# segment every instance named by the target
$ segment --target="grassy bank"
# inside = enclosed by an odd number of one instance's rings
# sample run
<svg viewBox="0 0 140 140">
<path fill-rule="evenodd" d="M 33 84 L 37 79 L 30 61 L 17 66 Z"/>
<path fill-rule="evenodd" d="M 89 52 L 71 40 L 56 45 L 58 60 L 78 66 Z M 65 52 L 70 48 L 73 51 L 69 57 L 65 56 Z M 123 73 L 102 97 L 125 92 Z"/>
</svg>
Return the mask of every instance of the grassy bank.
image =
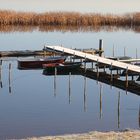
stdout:
<svg viewBox="0 0 140 140">
<path fill-rule="evenodd" d="M 136 130 L 135 131 L 129 130 L 130 131 L 116 132 L 113 131 L 109 132 L 97 132 L 97 131 L 81 134 L 64 135 L 62 136 L 52 136 L 40 137 L 36 138 L 38 137 L 23 139 L 26 140 L 140 140 L 140 131 Z"/>
<path fill-rule="evenodd" d="M 37 13 L 22 12 L 10 11 L 2 11 L 1 9 L 0 14 L 0 25 L 42 25 L 49 25 L 72 26 L 139 26 L 140 24 L 140 13 L 134 13 L 122 15 L 105 14 L 104 16 L 103 14 L 87 13 L 85 14 L 73 12 L 55 12 Z"/>
</svg>

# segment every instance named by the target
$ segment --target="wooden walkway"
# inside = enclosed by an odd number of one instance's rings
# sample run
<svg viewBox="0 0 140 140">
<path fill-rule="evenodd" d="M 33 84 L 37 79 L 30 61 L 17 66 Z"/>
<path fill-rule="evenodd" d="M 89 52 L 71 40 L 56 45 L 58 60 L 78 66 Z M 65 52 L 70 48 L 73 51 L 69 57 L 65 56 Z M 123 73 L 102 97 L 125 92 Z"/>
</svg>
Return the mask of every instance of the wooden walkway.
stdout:
<svg viewBox="0 0 140 140">
<path fill-rule="evenodd" d="M 126 69 L 126 70 L 135 72 L 140 73 L 140 67 L 135 65 L 125 63 L 109 59 L 95 55 L 89 54 L 79 51 L 68 48 L 67 48 L 60 46 L 44 46 L 47 48 L 51 50 L 61 52 L 72 55 L 87 59 L 88 59 L 95 62 L 101 63 L 115 67 L 122 68 L 122 69 Z"/>
</svg>

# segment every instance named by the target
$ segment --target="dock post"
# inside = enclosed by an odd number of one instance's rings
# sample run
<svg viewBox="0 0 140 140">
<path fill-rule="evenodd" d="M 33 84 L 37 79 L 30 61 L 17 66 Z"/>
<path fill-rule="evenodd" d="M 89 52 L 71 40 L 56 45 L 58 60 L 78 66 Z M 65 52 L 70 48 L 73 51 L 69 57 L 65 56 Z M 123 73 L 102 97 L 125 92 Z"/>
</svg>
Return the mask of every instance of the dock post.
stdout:
<svg viewBox="0 0 140 140">
<path fill-rule="evenodd" d="M 97 73 L 97 81 L 99 77 L 99 63 L 97 58 L 97 67 L 96 65 Z"/>
<path fill-rule="evenodd" d="M 126 56 L 126 47 L 124 47 L 124 56 Z"/>
<path fill-rule="evenodd" d="M 71 102 L 71 72 L 69 72 L 69 105 Z"/>
<path fill-rule="evenodd" d="M 126 69 L 126 90 L 128 87 L 128 66 Z"/>
<path fill-rule="evenodd" d="M 72 62 L 72 54 L 70 57 L 70 62 Z"/>
<path fill-rule="evenodd" d="M 54 77 L 54 97 L 56 97 L 56 78 L 57 72 L 57 68 L 55 66 Z"/>
<path fill-rule="evenodd" d="M 93 69 L 93 60 L 91 63 L 92 71 Z"/>
<path fill-rule="evenodd" d="M 46 51 L 45 47 L 46 49 L 45 45 L 43 51 L 44 49 L 44 56 L 46 56 Z"/>
<path fill-rule="evenodd" d="M 103 45 L 103 40 L 101 38 L 99 41 L 99 56 L 102 57 Z"/>
<path fill-rule="evenodd" d="M 12 66 L 10 62 L 9 64 L 9 93 L 11 93 L 11 70 Z"/>
<path fill-rule="evenodd" d="M 86 54 L 85 57 L 84 67 L 85 73 L 86 71 Z"/>
<path fill-rule="evenodd" d="M 110 79 L 112 83 L 113 79 L 112 70 L 112 64 L 111 62 L 111 66 L 110 69 L 111 67 L 110 73 L 111 79 Z"/>
<path fill-rule="evenodd" d="M 3 87 L 2 82 L 2 59 L 0 62 L 0 87 L 2 88 Z"/>
<path fill-rule="evenodd" d="M 136 50 L 136 59 L 138 59 L 137 47 Z"/>
<path fill-rule="evenodd" d="M 75 53 L 74 51 L 73 58 L 73 63 L 75 60 Z"/>
<path fill-rule="evenodd" d="M 118 128 L 120 128 L 120 92 L 119 90 L 118 97 Z"/>
<path fill-rule="evenodd" d="M 115 54 L 114 56 L 115 53 L 114 44 L 113 45 L 113 53 L 112 54 L 114 58 Z"/>
</svg>

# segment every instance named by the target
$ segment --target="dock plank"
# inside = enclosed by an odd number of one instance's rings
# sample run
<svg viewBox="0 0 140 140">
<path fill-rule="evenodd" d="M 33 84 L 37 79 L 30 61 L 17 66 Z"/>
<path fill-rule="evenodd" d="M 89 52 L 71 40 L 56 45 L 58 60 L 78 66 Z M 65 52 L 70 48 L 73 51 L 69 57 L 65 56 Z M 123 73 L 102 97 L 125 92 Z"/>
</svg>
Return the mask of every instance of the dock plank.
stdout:
<svg viewBox="0 0 140 140">
<path fill-rule="evenodd" d="M 89 60 L 101 63 L 114 66 L 115 67 L 121 68 L 124 69 L 129 69 L 127 70 L 135 72 L 140 73 L 140 67 L 138 66 L 134 66 L 136 65 L 129 64 L 122 62 L 121 62 L 114 60 L 109 59 L 95 55 L 82 52 L 77 50 L 72 50 L 74 49 L 67 48 L 60 46 L 48 46 L 46 45 L 45 47 L 56 51 L 65 53 L 76 56 L 87 59 L 89 59 Z"/>
</svg>

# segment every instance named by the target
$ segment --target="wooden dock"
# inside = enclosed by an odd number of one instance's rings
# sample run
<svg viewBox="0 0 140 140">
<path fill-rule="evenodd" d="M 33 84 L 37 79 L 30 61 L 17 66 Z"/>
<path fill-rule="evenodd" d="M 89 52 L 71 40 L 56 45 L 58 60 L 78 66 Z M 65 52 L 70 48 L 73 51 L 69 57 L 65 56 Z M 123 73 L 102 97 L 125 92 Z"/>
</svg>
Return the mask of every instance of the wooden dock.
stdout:
<svg viewBox="0 0 140 140">
<path fill-rule="evenodd" d="M 45 50 L 45 52 L 42 50 L 33 50 L 35 51 L 27 50 L 22 50 L 20 51 L 0 51 L 0 57 L 22 57 L 31 56 L 35 56 L 39 55 L 37 56 L 42 55 L 51 55 L 54 53 L 52 52 L 46 52 Z"/>
<path fill-rule="evenodd" d="M 109 59 L 95 55 L 82 52 L 77 50 L 72 50 L 74 49 L 67 48 L 60 46 L 44 46 L 47 48 L 53 51 L 55 51 L 67 54 L 72 55 L 86 59 L 90 60 L 91 61 L 98 62 L 96 63 L 101 63 L 115 67 L 128 70 L 128 71 L 132 71 L 135 72 L 140 73 L 140 67 L 135 65 L 129 64 L 122 62 L 121 62 L 114 60 Z"/>
<path fill-rule="evenodd" d="M 0 57 L 19 57 L 34 56 L 41 56 L 48 55 L 46 56 L 55 55 L 53 54 L 58 55 L 59 55 L 61 54 L 57 52 L 52 50 L 53 51 L 43 50 L 22 50 L 20 51 L 0 51 Z M 91 49 L 79 49 L 80 51 L 91 54 L 96 54 L 103 53 L 103 50 L 99 51 L 101 50 L 95 49 L 89 48 Z"/>
</svg>

